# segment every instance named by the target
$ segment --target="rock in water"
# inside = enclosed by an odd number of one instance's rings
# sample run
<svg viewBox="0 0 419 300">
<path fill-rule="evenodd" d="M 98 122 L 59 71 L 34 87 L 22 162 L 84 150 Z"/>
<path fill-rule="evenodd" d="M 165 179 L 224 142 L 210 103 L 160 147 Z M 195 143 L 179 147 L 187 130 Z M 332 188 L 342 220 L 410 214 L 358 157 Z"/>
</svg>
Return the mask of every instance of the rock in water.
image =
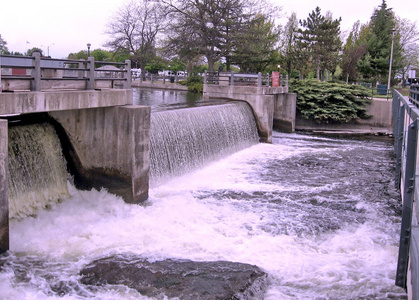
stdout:
<svg viewBox="0 0 419 300">
<path fill-rule="evenodd" d="M 99 259 L 86 266 L 81 272 L 81 283 L 89 285 L 101 285 L 112 284 L 124 285 L 136 290 L 143 295 L 151 297 L 177 297 L 183 300 L 201 300 L 230 299 L 239 300 L 262 299 L 267 285 L 267 274 L 256 266 L 240 263 L 224 261 L 206 262 L 198 262 L 187 260 L 179 260 L 169 259 L 151 262 L 141 257 L 130 255 L 116 255 L 110 257 Z"/>
</svg>

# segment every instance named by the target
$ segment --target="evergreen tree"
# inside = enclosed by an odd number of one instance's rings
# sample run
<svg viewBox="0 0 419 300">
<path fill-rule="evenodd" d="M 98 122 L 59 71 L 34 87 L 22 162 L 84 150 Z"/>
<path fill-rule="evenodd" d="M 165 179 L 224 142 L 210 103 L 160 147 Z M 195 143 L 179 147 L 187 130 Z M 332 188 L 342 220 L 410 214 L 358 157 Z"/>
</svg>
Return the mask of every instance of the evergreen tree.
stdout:
<svg viewBox="0 0 419 300">
<path fill-rule="evenodd" d="M 300 20 L 300 25 L 304 28 L 300 28 L 298 34 L 297 39 L 300 49 L 306 49 L 308 52 L 309 58 L 315 69 L 317 74 L 317 79 L 320 80 L 322 71 L 328 70 L 333 73 L 338 64 L 339 54 L 339 50 L 341 49 L 342 43 L 339 36 L 340 34 L 340 26 L 341 18 L 335 20 L 329 15 L 325 17 L 321 15 L 321 9 L 317 6 L 306 20 Z M 303 54 L 303 59 L 305 58 Z"/>
<path fill-rule="evenodd" d="M 242 70 L 254 73 L 261 71 L 264 71 L 267 66 L 273 62 L 276 58 L 277 49 L 276 45 L 280 34 L 279 27 L 275 26 L 274 22 L 263 15 L 256 15 L 246 26 L 244 29 L 237 33 L 237 35 L 233 42 L 232 53 L 232 63 L 237 64 Z"/>
<path fill-rule="evenodd" d="M 401 56 L 398 35 L 393 36 L 396 25 L 394 13 L 391 8 L 388 8 L 385 0 L 383 0 L 381 5 L 374 11 L 369 25 L 370 31 L 367 37 L 367 53 L 358 61 L 358 70 L 366 78 L 379 81 L 385 81 L 388 75 L 392 38 L 394 38 L 394 43 L 393 62 L 394 70 L 398 68 Z"/>
<path fill-rule="evenodd" d="M 1 33 L 0 36 L 0 54 L 4 54 L 8 53 L 7 42 L 1 37 Z"/>
</svg>

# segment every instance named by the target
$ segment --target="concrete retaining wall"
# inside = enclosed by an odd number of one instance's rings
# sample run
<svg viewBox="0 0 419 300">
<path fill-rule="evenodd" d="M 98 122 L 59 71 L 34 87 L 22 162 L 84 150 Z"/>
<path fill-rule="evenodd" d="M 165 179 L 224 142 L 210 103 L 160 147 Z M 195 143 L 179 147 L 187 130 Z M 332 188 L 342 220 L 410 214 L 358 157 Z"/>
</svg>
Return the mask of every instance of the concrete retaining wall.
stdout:
<svg viewBox="0 0 419 300">
<path fill-rule="evenodd" d="M 273 127 L 281 132 L 292 133 L 295 131 L 296 111 L 296 102 L 297 94 L 293 93 L 288 93 L 284 94 L 280 94 L 276 95 L 275 103 L 275 107 L 273 119 Z"/>
<path fill-rule="evenodd" d="M 0 253 L 6 252 L 9 248 L 9 217 L 8 194 L 8 120 L 0 120 Z"/>
<path fill-rule="evenodd" d="M 376 134 L 374 133 L 391 134 L 393 131 L 392 108 L 392 100 L 388 100 L 373 99 L 372 103 L 367 108 L 367 114 L 373 116 L 368 119 L 359 119 L 343 124 L 319 124 L 312 120 L 307 120 L 298 115 L 296 119 L 296 129 L 301 130 L 314 130 L 337 131 L 351 131 L 355 133 L 358 132 Z"/>
<path fill-rule="evenodd" d="M 73 157 L 81 176 L 80 180 L 87 181 L 86 186 L 90 185 L 97 188 L 105 187 L 111 192 L 121 196 L 129 203 L 139 203 L 148 199 L 149 171 L 150 164 L 149 153 L 150 107 L 136 106 L 116 107 L 53 112 L 49 114 L 58 121 L 65 130 L 75 151 L 76 157 Z"/>
</svg>

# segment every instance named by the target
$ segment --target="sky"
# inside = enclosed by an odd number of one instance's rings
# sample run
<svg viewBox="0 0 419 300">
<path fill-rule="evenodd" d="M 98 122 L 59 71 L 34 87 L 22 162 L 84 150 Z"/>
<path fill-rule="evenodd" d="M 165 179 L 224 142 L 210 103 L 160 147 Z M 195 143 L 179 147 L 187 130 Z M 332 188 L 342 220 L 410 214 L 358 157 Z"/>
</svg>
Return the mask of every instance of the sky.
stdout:
<svg viewBox="0 0 419 300">
<path fill-rule="evenodd" d="M 55 58 L 66 58 L 69 53 L 87 50 L 87 44 L 91 43 L 91 50 L 100 48 L 105 49 L 103 46 L 109 38 L 105 31 L 111 17 L 127 0 L 22 0 L 9 0 L 0 2 L 0 34 L 7 43 L 8 51 L 17 51 L 23 53 L 28 49 L 35 47 L 41 48 L 45 53 Z M 368 22 L 375 8 L 381 4 L 383 0 L 352 0 L 348 1 L 328 0 L 293 0 L 289 1 L 279 0 L 270 0 L 276 5 L 282 8 L 280 15 L 282 15 L 281 23 L 286 24 L 286 18 L 294 11 L 299 19 L 306 19 L 310 13 L 316 6 L 320 6 L 323 16 L 330 10 L 334 19 L 342 17 L 341 32 L 349 32 L 355 21 L 360 20 L 362 24 Z M 416 23 L 419 29 L 418 1 L 410 0 L 386 0 L 388 7 L 393 9 L 397 16 L 408 19 Z"/>
</svg>

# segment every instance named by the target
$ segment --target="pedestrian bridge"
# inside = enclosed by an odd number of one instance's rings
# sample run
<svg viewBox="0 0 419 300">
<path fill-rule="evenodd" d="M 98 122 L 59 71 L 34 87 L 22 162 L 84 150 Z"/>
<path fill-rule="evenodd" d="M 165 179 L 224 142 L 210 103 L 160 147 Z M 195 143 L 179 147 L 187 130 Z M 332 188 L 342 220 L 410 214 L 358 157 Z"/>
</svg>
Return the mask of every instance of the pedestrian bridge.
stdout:
<svg viewBox="0 0 419 300">
<path fill-rule="evenodd" d="M 34 52 L 32 56 L 14 56 L 4 55 L 0 56 L 1 77 L 0 100 L 0 115 L 22 114 L 77 109 L 83 109 L 99 107 L 106 107 L 132 104 L 131 77 L 131 69 L 129 59 L 125 63 L 105 62 L 95 61 L 93 57 L 83 60 L 56 59 L 41 57 L 39 52 Z"/>
</svg>

